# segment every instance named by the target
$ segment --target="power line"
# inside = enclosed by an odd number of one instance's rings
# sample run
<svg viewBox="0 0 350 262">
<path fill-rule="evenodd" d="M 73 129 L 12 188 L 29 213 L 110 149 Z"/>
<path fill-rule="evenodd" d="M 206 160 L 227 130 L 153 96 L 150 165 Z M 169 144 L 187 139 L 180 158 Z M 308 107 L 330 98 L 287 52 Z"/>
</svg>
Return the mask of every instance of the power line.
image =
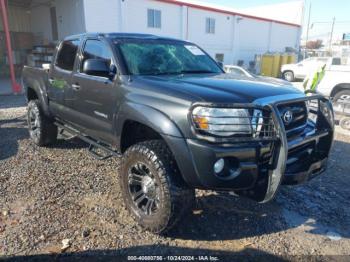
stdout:
<svg viewBox="0 0 350 262">
<path fill-rule="evenodd" d="M 329 36 L 330 33 L 328 31 L 328 33 L 313 35 L 309 36 L 309 38 L 313 38 L 322 37 Z"/>
<path fill-rule="evenodd" d="M 315 24 L 331 24 L 334 22 L 332 21 L 314 21 L 316 22 L 312 22 L 311 25 L 312 26 Z M 336 21 L 335 24 L 344 23 L 348 23 L 349 25 L 350 21 L 350 20 L 345 20 L 341 21 Z"/>
</svg>

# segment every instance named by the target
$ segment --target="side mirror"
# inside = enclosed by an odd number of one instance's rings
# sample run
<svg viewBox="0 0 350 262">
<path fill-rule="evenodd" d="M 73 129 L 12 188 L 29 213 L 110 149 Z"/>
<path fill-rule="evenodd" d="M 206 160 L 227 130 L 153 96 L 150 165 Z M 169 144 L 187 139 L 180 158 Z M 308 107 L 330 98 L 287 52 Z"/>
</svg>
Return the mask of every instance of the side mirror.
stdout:
<svg viewBox="0 0 350 262">
<path fill-rule="evenodd" d="M 111 64 L 109 72 L 109 78 L 112 79 L 114 78 L 117 73 L 117 67 L 115 65 Z"/>
<path fill-rule="evenodd" d="M 105 60 L 101 59 L 88 59 L 84 62 L 83 67 L 83 72 L 88 75 L 98 76 L 102 77 L 106 77 L 109 78 L 110 76 L 110 68 L 107 64 Z"/>
<path fill-rule="evenodd" d="M 220 68 L 224 69 L 224 65 L 223 62 L 219 61 L 217 61 L 217 63 L 220 67 Z"/>
</svg>

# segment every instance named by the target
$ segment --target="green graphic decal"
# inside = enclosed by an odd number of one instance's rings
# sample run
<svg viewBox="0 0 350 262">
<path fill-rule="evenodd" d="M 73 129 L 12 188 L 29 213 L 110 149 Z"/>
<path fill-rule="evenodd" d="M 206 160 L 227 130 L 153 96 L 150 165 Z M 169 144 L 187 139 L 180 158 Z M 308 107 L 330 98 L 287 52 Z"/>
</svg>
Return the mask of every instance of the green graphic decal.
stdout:
<svg viewBox="0 0 350 262">
<path fill-rule="evenodd" d="M 68 83 L 64 80 L 54 80 L 52 83 L 52 87 L 60 89 L 64 89 L 67 84 Z"/>
</svg>

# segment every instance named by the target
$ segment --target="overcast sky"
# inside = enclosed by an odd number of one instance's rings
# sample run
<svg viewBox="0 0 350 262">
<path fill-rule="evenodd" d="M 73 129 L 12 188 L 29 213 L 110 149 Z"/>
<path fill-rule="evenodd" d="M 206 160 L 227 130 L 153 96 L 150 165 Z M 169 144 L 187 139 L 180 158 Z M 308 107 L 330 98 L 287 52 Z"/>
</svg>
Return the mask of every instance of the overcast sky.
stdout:
<svg viewBox="0 0 350 262">
<path fill-rule="evenodd" d="M 311 20 L 310 25 L 314 24 L 313 25 L 309 33 L 309 39 L 315 40 L 319 38 L 324 39 L 325 42 L 329 37 L 331 29 L 333 16 L 337 18 L 336 19 L 334 34 L 334 39 L 338 39 L 341 38 L 343 33 L 350 33 L 350 0 L 305 0 L 305 9 L 304 30 L 303 35 L 305 38 L 306 32 L 306 28 L 310 1 L 312 2 L 311 15 Z M 260 5 L 269 4 L 288 2 L 288 0 L 216 0 L 201 0 L 202 2 L 206 2 L 229 6 L 238 9 L 251 7 Z"/>
</svg>

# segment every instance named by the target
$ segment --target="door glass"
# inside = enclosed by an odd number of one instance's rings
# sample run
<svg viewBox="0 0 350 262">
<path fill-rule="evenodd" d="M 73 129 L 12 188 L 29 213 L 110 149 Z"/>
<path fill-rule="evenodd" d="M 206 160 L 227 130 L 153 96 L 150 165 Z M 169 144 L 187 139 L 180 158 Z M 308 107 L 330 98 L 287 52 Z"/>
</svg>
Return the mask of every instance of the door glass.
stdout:
<svg viewBox="0 0 350 262">
<path fill-rule="evenodd" d="M 332 65 L 342 65 L 341 58 L 333 58 L 332 61 Z"/>
<path fill-rule="evenodd" d="M 74 63 L 76 55 L 79 45 L 80 41 L 78 40 L 71 40 L 67 41 L 64 41 L 62 44 L 57 56 L 55 64 L 58 67 L 65 70 L 72 71 L 74 67 Z"/>
<path fill-rule="evenodd" d="M 112 54 L 110 50 L 102 41 L 96 40 L 87 40 L 85 44 L 84 50 L 83 53 L 83 58 L 80 67 L 80 72 L 82 72 L 84 62 L 88 59 L 99 59 L 104 60 L 108 67 L 110 67 L 112 63 Z"/>
</svg>

